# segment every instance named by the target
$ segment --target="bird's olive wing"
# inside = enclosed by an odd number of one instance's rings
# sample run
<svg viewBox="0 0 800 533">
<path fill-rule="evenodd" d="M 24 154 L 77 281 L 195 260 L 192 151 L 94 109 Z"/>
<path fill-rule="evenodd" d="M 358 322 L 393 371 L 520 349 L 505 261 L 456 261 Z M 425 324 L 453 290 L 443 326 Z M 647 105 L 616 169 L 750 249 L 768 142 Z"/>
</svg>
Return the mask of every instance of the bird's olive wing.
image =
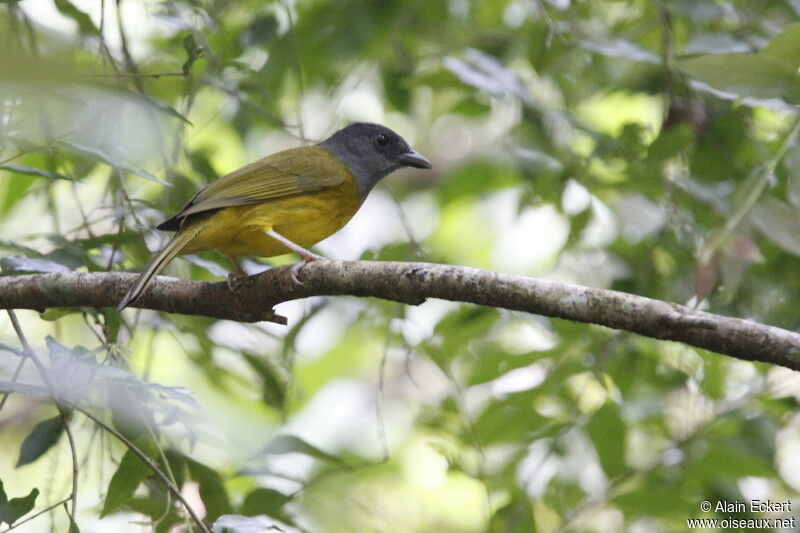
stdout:
<svg viewBox="0 0 800 533">
<path fill-rule="evenodd" d="M 348 178 L 348 172 L 342 163 L 327 150 L 318 146 L 311 146 L 292 149 L 277 153 L 243 167 L 216 180 L 200 191 L 181 211 L 176 217 L 181 218 L 206 211 L 227 207 L 254 204 L 289 196 L 312 192 L 340 185 Z"/>
</svg>

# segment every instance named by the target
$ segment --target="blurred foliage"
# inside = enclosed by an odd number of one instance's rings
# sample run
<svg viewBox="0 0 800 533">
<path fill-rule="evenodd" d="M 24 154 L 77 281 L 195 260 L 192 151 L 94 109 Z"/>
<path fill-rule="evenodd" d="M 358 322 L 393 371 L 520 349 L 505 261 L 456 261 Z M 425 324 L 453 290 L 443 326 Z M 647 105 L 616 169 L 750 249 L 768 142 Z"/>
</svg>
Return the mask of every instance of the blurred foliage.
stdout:
<svg viewBox="0 0 800 533">
<path fill-rule="evenodd" d="M 215 177 L 270 152 L 322 138 L 351 120 L 372 120 L 394 127 L 436 164 L 433 173 L 408 172 L 386 180 L 347 229 L 318 247 L 332 257 L 441 261 L 607 287 L 793 329 L 800 329 L 800 148 L 795 104 L 800 103 L 800 4 L 793 0 L 582 1 L 578 0 L 295 0 L 117 0 L 0 0 L 0 218 L 2 275 L 140 268 L 160 240 L 154 226 Z M 249 325 L 147 312 L 69 309 L 19 314 L 34 350 L 42 355 L 59 396 L 94 413 L 135 445 L 222 530 L 258 531 L 277 524 L 283 531 L 682 531 L 704 500 L 797 499 L 800 420 L 795 411 L 800 387 L 796 373 L 600 328 L 497 310 L 433 302 L 414 308 L 352 298 L 328 298 L 279 306 L 290 326 Z M 0 521 L 8 524 L 70 496 L 71 463 L 63 425 L 69 420 L 76 434 L 80 484 L 76 525 L 56 507 L 49 515 L 56 530 L 108 531 L 139 525 L 165 532 L 186 521 L 182 507 L 137 455 L 78 413 L 56 416 L 33 365 L 21 368 L 16 334 L 5 322 L 0 330 L 1 381 L 9 399 L 0 403 L 4 448 L 0 477 L 18 498 L 8 499 L 0 484 Z M 219 279 L 231 265 L 209 252 L 174 262 L 171 273 L 185 278 Z M 41 517 L 25 526 L 42 531 L 49 520 Z M 266 267 L 256 257 L 246 265 L 252 272 Z"/>
</svg>

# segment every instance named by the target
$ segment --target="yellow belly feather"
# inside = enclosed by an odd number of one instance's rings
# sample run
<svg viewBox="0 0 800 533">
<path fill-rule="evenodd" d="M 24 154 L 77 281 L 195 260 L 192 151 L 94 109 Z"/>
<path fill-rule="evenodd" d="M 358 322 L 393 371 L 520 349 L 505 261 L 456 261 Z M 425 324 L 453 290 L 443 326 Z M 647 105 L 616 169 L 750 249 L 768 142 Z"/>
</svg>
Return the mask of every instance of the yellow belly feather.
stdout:
<svg viewBox="0 0 800 533">
<path fill-rule="evenodd" d="M 181 251 L 181 255 L 199 252 L 212 249 L 233 257 L 249 256 L 270 257 L 290 253 L 289 249 L 264 233 L 271 229 L 300 246 L 307 248 L 328 237 L 343 227 L 359 209 L 362 199 L 354 180 L 350 179 L 342 185 L 317 192 L 250 205 L 224 208 L 207 217 L 196 220 L 183 230 L 188 230 L 195 225 L 203 225 L 194 239 Z"/>
</svg>

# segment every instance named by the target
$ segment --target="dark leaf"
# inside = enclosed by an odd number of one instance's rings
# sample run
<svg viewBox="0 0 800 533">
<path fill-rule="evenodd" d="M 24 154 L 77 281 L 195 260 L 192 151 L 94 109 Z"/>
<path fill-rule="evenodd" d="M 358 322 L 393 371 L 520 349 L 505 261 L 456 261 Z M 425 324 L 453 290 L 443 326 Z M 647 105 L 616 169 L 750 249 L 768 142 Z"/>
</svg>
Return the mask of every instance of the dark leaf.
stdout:
<svg viewBox="0 0 800 533">
<path fill-rule="evenodd" d="M 57 443 L 64 430 L 64 426 L 60 416 L 59 416 L 39 422 L 24 440 L 21 446 L 19 459 L 16 464 L 17 467 L 33 462 L 44 454 Z"/>
<path fill-rule="evenodd" d="M 291 501 L 291 497 L 273 489 L 263 488 L 258 488 L 247 494 L 240 510 L 241 514 L 248 516 L 266 515 L 272 517 L 285 521 L 281 510 L 284 505 Z"/>
<path fill-rule="evenodd" d="M 187 54 L 187 59 L 182 66 L 182 71 L 184 75 L 188 75 L 194 62 L 201 57 L 203 51 L 203 47 L 197 43 L 193 33 L 189 33 L 186 37 L 183 42 L 184 49 Z"/>
<path fill-rule="evenodd" d="M 70 512 L 66 512 L 70 525 L 68 531 L 68 533 L 80 533 L 80 530 L 77 523 L 73 518 Z M 66 506 L 65 508 L 64 506 L 65 511 L 67 510 Z"/>
<path fill-rule="evenodd" d="M 285 396 L 285 387 L 284 382 L 277 371 L 264 357 L 245 353 L 242 353 L 245 359 L 258 374 L 261 380 L 262 398 L 266 404 L 278 408 L 284 406 Z"/>
<path fill-rule="evenodd" d="M 258 17 L 242 32 L 240 39 L 244 47 L 259 46 L 269 42 L 275 38 L 279 29 L 279 24 L 274 14 L 269 13 Z"/>
<path fill-rule="evenodd" d="M 75 21 L 78 25 L 82 33 L 85 33 L 99 36 L 100 32 L 98 28 L 87 14 L 75 7 L 72 3 L 67 0 L 54 0 L 55 5 L 61 14 Z"/>
<path fill-rule="evenodd" d="M 10 526 L 20 518 L 32 510 L 35 505 L 35 502 L 39 494 L 38 488 L 33 488 L 27 496 L 8 500 L 1 480 L 0 482 L 0 523 L 4 522 Z"/>
<path fill-rule="evenodd" d="M 203 503 L 206 509 L 207 514 L 206 518 L 213 521 L 222 515 L 232 513 L 232 507 L 221 477 L 216 471 L 190 458 L 185 458 L 191 478 L 198 483 L 200 496 Z"/>
</svg>

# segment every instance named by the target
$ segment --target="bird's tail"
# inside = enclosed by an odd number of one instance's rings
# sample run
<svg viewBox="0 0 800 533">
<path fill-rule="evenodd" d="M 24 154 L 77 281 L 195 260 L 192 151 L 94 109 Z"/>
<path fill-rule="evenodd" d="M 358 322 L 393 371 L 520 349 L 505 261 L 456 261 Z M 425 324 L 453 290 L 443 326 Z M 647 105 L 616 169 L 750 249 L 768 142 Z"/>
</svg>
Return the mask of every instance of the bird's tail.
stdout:
<svg viewBox="0 0 800 533">
<path fill-rule="evenodd" d="M 116 307 L 120 311 L 136 300 L 147 287 L 155 276 L 173 259 L 179 254 L 200 231 L 201 227 L 193 228 L 190 227 L 179 232 L 174 236 L 164 248 L 154 255 L 136 281 Z"/>
</svg>

